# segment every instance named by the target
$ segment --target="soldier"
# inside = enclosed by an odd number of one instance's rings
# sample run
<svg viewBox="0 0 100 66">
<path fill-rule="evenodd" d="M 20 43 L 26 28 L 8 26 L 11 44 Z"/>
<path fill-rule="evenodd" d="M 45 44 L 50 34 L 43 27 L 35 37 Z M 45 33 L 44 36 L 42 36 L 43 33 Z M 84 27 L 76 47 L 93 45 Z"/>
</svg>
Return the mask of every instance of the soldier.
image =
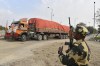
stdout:
<svg viewBox="0 0 100 66">
<path fill-rule="evenodd" d="M 89 66 L 90 54 L 90 50 L 87 44 L 84 39 L 85 39 L 86 35 L 88 31 L 84 26 L 80 26 L 78 25 L 75 30 L 74 35 L 74 39 L 76 39 L 76 42 L 73 43 L 73 47 L 67 51 L 66 50 L 66 55 L 64 55 L 62 51 L 63 51 L 63 46 L 61 47 L 59 47 L 58 51 L 60 62 L 61 60 L 62 64 L 69 66 Z"/>
</svg>

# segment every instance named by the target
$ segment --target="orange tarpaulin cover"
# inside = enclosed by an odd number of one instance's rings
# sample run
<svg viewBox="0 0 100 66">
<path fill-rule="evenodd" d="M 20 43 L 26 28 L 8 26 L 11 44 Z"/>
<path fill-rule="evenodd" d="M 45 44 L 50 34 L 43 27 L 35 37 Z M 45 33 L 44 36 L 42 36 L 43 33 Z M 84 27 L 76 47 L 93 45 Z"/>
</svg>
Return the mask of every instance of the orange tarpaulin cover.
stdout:
<svg viewBox="0 0 100 66">
<path fill-rule="evenodd" d="M 35 24 L 36 28 L 46 29 L 44 28 L 51 29 L 55 29 L 66 32 L 67 34 L 69 30 L 69 26 L 62 25 L 56 22 L 42 19 L 38 18 L 32 18 L 28 20 L 30 21 L 27 23 L 31 23 Z"/>
</svg>

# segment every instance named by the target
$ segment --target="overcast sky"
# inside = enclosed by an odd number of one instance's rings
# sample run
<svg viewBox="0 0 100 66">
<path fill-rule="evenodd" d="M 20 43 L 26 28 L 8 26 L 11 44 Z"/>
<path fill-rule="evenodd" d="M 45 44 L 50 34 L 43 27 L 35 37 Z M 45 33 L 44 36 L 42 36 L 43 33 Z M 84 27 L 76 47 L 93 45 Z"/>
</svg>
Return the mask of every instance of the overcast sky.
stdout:
<svg viewBox="0 0 100 66">
<path fill-rule="evenodd" d="M 51 18 L 51 11 L 53 8 L 53 15 L 54 13 L 53 20 L 65 25 L 68 25 L 68 17 L 71 17 L 71 22 L 74 27 L 77 23 L 82 22 L 86 23 L 88 25 L 93 25 L 93 19 L 94 13 L 93 15 L 94 9 L 93 11 L 94 7 L 94 1 L 96 2 L 96 9 L 97 11 L 99 7 L 100 9 L 100 0 L 4 0 L 0 0 L 0 25 L 1 25 L 5 26 L 7 21 L 8 21 L 9 25 L 13 20 L 19 20 L 21 18 L 32 18 L 36 17 L 50 20 Z M 46 7 L 51 7 L 49 8 Z"/>
</svg>

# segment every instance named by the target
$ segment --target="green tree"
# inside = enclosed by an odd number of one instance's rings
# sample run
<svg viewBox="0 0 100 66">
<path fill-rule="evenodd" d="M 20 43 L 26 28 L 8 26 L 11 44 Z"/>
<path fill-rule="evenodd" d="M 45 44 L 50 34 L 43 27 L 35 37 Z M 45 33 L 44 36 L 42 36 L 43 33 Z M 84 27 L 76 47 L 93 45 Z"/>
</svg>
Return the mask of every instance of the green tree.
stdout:
<svg viewBox="0 0 100 66">
<path fill-rule="evenodd" d="M 92 27 L 94 26 L 88 26 L 87 28 L 90 34 L 96 33 L 98 31 L 94 28 Z"/>
<path fill-rule="evenodd" d="M 0 30 L 5 30 L 5 27 L 4 27 L 0 25 Z"/>
<path fill-rule="evenodd" d="M 0 30 L 2 30 L 2 26 L 0 24 Z"/>
<path fill-rule="evenodd" d="M 100 25 L 100 10 L 99 8 L 96 12 L 96 20 L 98 25 Z"/>
</svg>

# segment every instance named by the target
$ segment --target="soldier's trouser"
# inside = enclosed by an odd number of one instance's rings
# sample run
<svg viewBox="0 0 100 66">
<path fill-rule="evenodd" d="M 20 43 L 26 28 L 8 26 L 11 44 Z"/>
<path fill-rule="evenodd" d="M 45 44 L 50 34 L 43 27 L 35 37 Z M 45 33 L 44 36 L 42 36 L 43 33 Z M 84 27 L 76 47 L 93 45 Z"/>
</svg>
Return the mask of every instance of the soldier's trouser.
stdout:
<svg viewBox="0 0 100 66">
<path fill-rule="evenodd" d="M 73 66 L 78 66 L 73 59 L 68 59 L 68 56 L 66 55 L 64 55 L 60 57 L 61 61 L 61 63 L 64 65 L 71 66 L 75 65 Z"/>
</svg>

